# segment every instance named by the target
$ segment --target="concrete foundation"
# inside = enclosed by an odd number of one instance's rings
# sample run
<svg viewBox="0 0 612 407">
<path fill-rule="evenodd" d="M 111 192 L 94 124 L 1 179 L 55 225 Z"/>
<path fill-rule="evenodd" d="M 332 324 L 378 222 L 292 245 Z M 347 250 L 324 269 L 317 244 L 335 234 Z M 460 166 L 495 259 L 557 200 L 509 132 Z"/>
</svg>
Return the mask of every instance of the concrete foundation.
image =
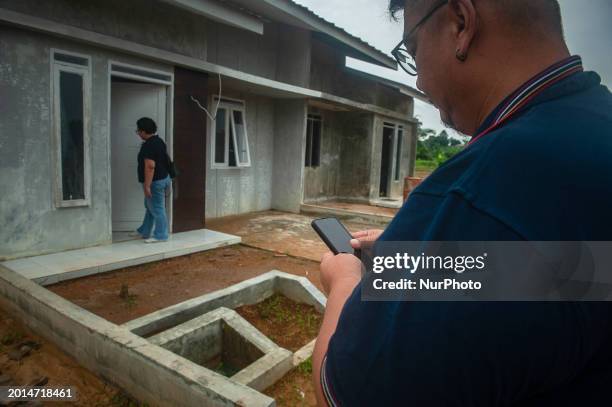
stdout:
<svg viewBox="0 0 612 407">
<path fill-rule="evenodd" d="M 193 362 L 225 375 L 238 382 L 261 391 L 273 384 L 293 368 L 293 356 L 291 352 L 278 346 L 259 331 L 233 310 L 222 307 L 185 323 L 149 338 L 150 342 L 169 350 Z"/>
<path fill-rule="evenodd" d="M 304 277 L 299 277 L 276 270 L 273 270 L 264 274 L 220 290 L 197 297 L 130 321 L 121 326 L 140 336 L 147 337 L 171 328 L 221 307 L 234 309 L 244 305 L 249 305 L 261 302 L 276 293 L 281 294 L 294 301 L 314 306 L 317 311 L 323 312 L 325 307 L 326 299 L 318 289 Z"/>
<path fill-rule="evenodd" d="M 212 310 L 227 308 L 232 309 L 261 302 L 276 293 L 281 294 L 294 301 L 311 305 L 319 312 L 324 312 L 326 301 L 325 296 L 305 278 L 296 276 L 276 270 L 272 271 L 221 290 L 198 297 L 166 308 L 126 323 L 123 327 L 139 335 L 147 337 L 152 341 L 156 341 L 167 332 L 175 332 L 201 324 L 198 320 L 200 315 L 206 314 L 200 318 L 209 318 L 206 313 Z M 257 362 L 236 374 L 232 379 L 256 389 L 265 388 L 282 376 L 281 371 L 287 372 L 283 354 L 284 349 L 278 348 L 283 350 L 268 354 Z M 291 359 L 292 367 L 298 365 L 312 355 L 315 339 L 292 354 L 289 353 Z M 257 337 L 253 332 L 256 328 L 250 327 L 250 338 Z M 150 336 L 160 332 L 162 333 L 154 336 Z M 271 371 L 261 373 L 267 369 Z"/>
<path fill-rule="evenodd" d="M 326 299 L 308 280 L 275 270 L 219 291 L 187 301 L 118 326 L 69 302 L 19 274 L 0 265 L 0 305 L 25 323 L 32 330 L 54 343 L 88 369 L 120 387 L 137 400 L 156 406 L 274 406 L 274 400 L 259 392 L 273 384 L 295 366 L 307 359 L 312 353 L 314 341 L 293 353 L 276 345 L 230 308 L 262 301 L 275 293 L 279 293 L 295 301 L 312 305 L 322 313 Z"/>
<path fill-rule="evenodd" d="M 274 400 L 245 385 L 225 377 L 152 343 L 122 327 L 111 323 L 73 304 L 14 272 L 0 266 L 0 305 L 6 309 L 26 324 L 34 331 L 59 346 L 62 350 L 76 359 L 80 364 L 123 389 L 136 399 L 154 406 L 274 406 Z"/>
</svg>

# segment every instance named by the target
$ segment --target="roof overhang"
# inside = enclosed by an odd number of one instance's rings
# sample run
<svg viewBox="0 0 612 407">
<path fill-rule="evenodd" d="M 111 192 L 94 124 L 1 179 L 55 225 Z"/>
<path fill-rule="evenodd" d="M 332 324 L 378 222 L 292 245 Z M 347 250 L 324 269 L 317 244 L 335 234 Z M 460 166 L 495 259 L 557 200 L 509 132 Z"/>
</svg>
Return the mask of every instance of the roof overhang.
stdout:
<svg viewBox="0 0 612 407">
<path fill-rule="evenodd" d="M 395 59 L 381 51 L 359 38 L 350 34 L 341 28 L 322 18 L 309 9 L 290 0 L 219 0 L 230 4 L 235 5 L 251 11 L 258 15 L 261 15 L 276 21 L 306 29 L 322 35 L 327 36 L 352 50 L 350 56 L 381 66 L 392 69 L 397 69 L 397 64 Z"/>
<path fill-rule="evenodd" d="M 262 20 L 246 13 L 224 5 L 214 0 L 161 0 L 161 1 L 186 10 L 193 13 L 198 14 L 215 21 L 262 35 L 264 32 L 264 24 Z"/>
</svg>

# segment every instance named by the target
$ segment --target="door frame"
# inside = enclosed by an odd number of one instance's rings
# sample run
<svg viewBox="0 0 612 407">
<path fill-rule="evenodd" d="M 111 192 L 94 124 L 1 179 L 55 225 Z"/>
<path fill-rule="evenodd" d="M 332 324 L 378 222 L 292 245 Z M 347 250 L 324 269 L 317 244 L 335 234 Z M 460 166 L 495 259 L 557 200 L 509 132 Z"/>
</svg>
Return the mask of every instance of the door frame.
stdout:
<svg viewBox="0 0 612 407">
<path fill-rule="evenodd" d="M 381 146 L 380 163 L 381 173 L 379 174 L 378 191 L 378 198 L 390 198 L 392 195 L 393 183 L 397 182 L 394 178 L 396 162 L 395 162 L 398 132 L 400 125 L 394 121 L 383 120 L 382 124 L 381 141 Z M 382 163 L 385 158 L 390 159 L 387 172 L 387 184 L 386 186 L 387 196 L 381 196 L 380 191 L 382 180 Z M 392 129 L 393 131 L 392 136 L 391 134 L 389 157 L 383 157 L 384 149 L 384 129 Z"/>
<path fill-rule="evenodd" d="M 108 184 L 110 213 L 108 219 L 109 231 L 113 232 L 112 221 L 113 216 L 112 199 L 112 161 L 111 154 L 112 146 L 111 123 L 112 77 L 118 77 L 136 80 L 142 82 L 165 86 L 166 90 L 166 119 L 165 138 L 169 156 L 174 160 L 173 135 L 174 76 L 174 72 L 154 69 L 141 65 L 137 65 L 109 59 L 107 73 L 107 118 L 108 132 L 107 155 L 107 174 Z M 173 230 L 173 188 L 170 188 L 170 193 L 166 201 L 166 209 L 168 221 L 169 232 Z"/>
</svg>

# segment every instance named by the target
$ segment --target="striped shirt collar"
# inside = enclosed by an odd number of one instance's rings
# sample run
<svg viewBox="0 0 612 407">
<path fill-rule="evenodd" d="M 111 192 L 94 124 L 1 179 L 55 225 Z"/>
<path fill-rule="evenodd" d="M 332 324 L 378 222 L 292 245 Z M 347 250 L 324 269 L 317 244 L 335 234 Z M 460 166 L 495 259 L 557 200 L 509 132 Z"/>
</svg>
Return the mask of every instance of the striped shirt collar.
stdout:
<svg viewBox="0 0 612 407">
<path fill-rule="evenodd" d="M 556 63 L 549 67 L 529 80 L 515 91 L 502 102 L 485 121 L 476 134 L 474 138 L 478 137 L 484 132 L 490 130 L 509 118 L 514 114 L 524 107 L 536 96 L 543 90 L 557 82 L 575 73 L 583 71 L 582 60 L 580 56 L 573 56 Z"/>
</svg>

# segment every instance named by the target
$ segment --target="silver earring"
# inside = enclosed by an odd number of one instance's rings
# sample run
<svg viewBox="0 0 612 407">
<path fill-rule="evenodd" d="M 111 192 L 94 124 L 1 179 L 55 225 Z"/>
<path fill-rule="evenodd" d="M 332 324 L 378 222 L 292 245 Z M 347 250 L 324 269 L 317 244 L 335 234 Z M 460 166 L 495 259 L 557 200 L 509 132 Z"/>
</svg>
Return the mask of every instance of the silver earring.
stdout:
<svg viewBox="0 0 612 407">
<path fill-rule="evenodd" d="M 467 54 L 462 52 L 458 49 L 456 51 L 456 57 L 459 61 L 464 62 L 465 62 L 467 58 Z"/>
</svg>

